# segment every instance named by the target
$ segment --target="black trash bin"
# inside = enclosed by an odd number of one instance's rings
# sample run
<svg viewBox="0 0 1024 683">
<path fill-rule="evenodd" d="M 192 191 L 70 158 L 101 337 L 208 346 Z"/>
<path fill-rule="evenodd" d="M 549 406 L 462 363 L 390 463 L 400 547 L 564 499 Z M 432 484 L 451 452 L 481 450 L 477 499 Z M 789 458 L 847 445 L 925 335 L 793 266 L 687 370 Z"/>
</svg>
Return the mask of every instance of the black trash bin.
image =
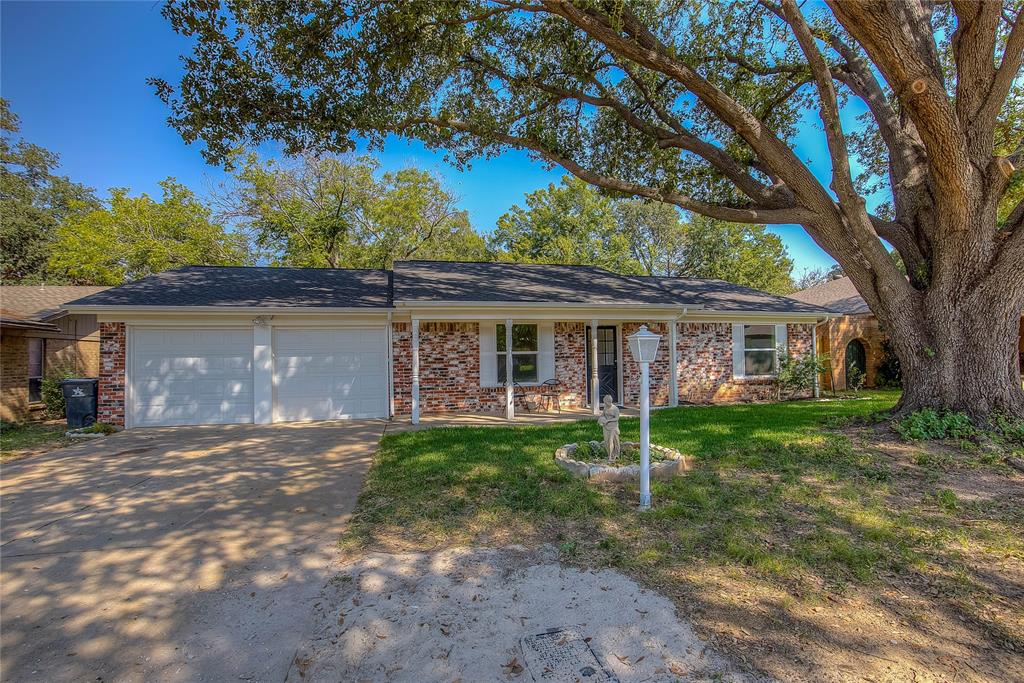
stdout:
<svg viewBox="0 0 1024 683">
<path fill-rule="evenodd" d="M 66 405 L 66 412 L 67 426 L 72 429 L 90 426 L 96 422 L 98 398 L 98 378 L 70 378 L 60 381 Z"/>
</svg>

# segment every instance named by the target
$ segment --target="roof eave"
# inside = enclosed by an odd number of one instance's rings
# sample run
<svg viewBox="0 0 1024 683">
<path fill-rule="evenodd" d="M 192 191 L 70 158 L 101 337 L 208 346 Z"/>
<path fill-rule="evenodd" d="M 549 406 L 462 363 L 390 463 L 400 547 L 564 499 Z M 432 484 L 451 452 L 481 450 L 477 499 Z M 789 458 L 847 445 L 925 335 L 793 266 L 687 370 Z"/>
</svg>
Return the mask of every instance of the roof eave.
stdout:
<svg viewBox="0 0 1024 683">
<path fill-rule="evenodd" d="M 0 328 L 32 330 L 57 332 L 61 331 L 59 327 L 50 323 L 42 321 L 26 320 L 0 320 Z"/>
<path fill-rule="evenodd" d="M 510 302 L 488 301 L 463 301 L 439 300 L 431 301 L 409 300 L 395 300 L 395 308 L 492 308 L 496 309 L 519 308 L 540 308 L 559 309 L 568 308 L 577 309 L 622 307 L 652 309 L 660 309 L 699 308 L 699 305 L 671 303 L 645 303 L 613 301 L 609 302 L 565 302 L 543 301 L 516 301 Z"/>
<path fill-rule="evenodd" d="M 213 306 L 109 305 L 87 305 L 65 305 L 64 309 L 71 313 L 92 313 L 103 314 L 122 313 L 126 314 L 143 313 L 226 313 L 269 315 L 301 314 L 305 315 L 314 314 L 365 313 L 385 313 L 393 309 L 385 305 L 379 306 L 334 307 L 316 306 L 244 306 L 222 305 Z"/>
<path fill-rule="evenodd" d="M 693 317 L 735 320 L 739 318 L 752 321 L 761 320 L 769 321 L 782 319 L 805 322 L 820 322 L 836 315 L 825 311 L 774 311 L 752 310 L 725 310 L 703 309 L 687 313 L 684 317 Z"/>
</svg>

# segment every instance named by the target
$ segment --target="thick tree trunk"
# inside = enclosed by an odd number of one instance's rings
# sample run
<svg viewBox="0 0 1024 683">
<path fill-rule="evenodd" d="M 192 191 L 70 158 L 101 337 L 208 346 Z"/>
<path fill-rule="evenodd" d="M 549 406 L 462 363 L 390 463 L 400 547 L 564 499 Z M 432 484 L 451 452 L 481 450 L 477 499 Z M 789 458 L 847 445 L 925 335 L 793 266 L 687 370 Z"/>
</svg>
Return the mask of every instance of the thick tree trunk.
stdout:
<svg viewBox="0 0 1024 683">
<path fill-rule="evenodd" d="M 999 302 L 988 302 L 988 306 L 973 300 L 968 306 L 947 306 L 927 312 L 920 331 L 907 333 L 904 325 L 902 334 L 892 335 L 893 344 L 900 359 L 903 373 L 903 395 L 896 408 L 897 415 L 904 415 L 925 408 L 965 412 L 976 422 L 984 423 L 996 412 L 1024 418 L 1024 395 L 1019 364 L 1020 313 L 1005 315 L 992 313 L 1005 307 Z"/>
</svg>

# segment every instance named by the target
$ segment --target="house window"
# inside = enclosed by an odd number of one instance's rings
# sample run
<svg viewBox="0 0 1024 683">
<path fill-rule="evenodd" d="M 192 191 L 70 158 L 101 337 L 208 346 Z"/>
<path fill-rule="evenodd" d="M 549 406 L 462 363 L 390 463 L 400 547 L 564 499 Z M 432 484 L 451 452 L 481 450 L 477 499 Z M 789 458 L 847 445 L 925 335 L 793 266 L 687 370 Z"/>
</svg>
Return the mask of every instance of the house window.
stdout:
<svg viewBox="0 0 1024 683">
<path fill-rule="evenodd" d="M 512 324 L 512 351 L 513 381 L 521 383 L 536 383 L 538 379 L 538 326 L 534 324 Z M 506 384 L 506 324 L 496 324 L 496 355 L 497 375 L 498 385 Z"/>
<path fill-rule="evenodd" d="M 28 338 L 28 380 L 29 402 L 37 402 L 41 400 L 41 386 L 43 377 L 44 363 L 44 357 L 43 348 L 44 340 L 41 338 Z"/>
<path fill-rule="evenodd" d="M 744 372 L 745 376 L 767 376 L 776 374 L 776 338 L 774 325 L 744 325 L 743 338 Z"/>
</svg>

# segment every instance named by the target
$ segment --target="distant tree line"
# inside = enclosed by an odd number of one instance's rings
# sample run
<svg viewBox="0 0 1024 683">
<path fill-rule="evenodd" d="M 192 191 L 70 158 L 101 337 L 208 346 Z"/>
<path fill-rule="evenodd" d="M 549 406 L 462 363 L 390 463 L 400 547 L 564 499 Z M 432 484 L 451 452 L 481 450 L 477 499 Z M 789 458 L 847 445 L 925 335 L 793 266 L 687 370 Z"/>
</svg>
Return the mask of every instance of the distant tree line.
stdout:
<svg viewBox="0 0 1024 683">
<path fill-rule="evenodd" d="M 5 283 L 118 284 L 181 265 L 268 265 L 318 267 L 390 268 L 397 259 L 492 260 L 597 265 L 619 273 L 717 278 L 778 293 L 793 291 L 792 262 L 778 236 L 759 225 L 741 225 L 698 216 L 687 218 L 673 205 L 614 196 L 570 177 L 531 193 L 497 220 L 496 228 L 486 236 L 475 231 L 457 198 L 435 173 L 414 167 L 382 172 L 379 161 L 369 156 L 310 155 L 274 160 L 238 150 L 229 162 L 230 174 L 205 200 L 172 177 L 160 182 L 161 196 L 132 195 L 130 188 L 110 188 L 108 199 L 100 199 L 94 190 L 59 174 L 59 155 L 17 137 L 20 123 L 5 100 L 0 100 L 0 125 L 2 129 L 0 183 L 0 274 Z"/>
</svg>

